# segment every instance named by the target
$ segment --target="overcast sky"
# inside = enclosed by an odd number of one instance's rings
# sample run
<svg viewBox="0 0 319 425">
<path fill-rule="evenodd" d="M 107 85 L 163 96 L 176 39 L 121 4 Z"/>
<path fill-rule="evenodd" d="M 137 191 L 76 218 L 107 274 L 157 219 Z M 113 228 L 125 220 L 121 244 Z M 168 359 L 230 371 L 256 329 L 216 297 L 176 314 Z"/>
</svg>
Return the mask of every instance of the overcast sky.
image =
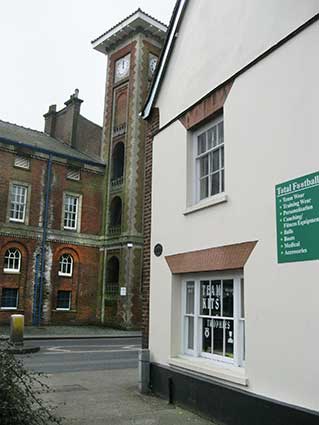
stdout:
<svg viewBox="0 0 319 425">
<path fill-rule="evenodd" d="M 90 120 L 102 125 L 103 104 L 105 86 L 106 62 L 104 55 L 92 49 L 91 41 L 130 14 L 139 7 L 164 23 L 168 24 L 176 0 L 9 0 L 1 0 L 0 45 L 1 49 L 0 88 L 0 119 L 42 131 L 44 127 L 43 115 L 51 104 L 57 104 L 58 109 L 62 108 L 64 103 L 74 91 L 75 87 L 79 89 L 79 97 L 84 100 L 81 113 Z"/>
</svg>

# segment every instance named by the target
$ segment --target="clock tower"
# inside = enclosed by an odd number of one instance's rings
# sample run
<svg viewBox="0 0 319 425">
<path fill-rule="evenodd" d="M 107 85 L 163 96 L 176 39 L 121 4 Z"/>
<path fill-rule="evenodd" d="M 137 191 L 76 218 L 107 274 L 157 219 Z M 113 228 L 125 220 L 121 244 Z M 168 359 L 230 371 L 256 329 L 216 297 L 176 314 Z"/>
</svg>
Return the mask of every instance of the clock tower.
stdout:
<svg viewBox="0 0 319 425">
<path fill-rule="evenodd" d="M 107 166 L 104 188 L 105 193 L 104 200 L 103 263 L 101 267 L 100 289 L 99 300 L 101 304 L 101 322 L 107 325 L 118 326 L 128 329 L 138 328 L 141 320 L 141 290 L 143 247 L 143 212 L 145 123 L 139 117 L 164 42 L 167 26 L 139 9 L 137 11 L 92 42 L 94 48 L 108 57 L 102 144 L 102 154 Z"/>
</svg>

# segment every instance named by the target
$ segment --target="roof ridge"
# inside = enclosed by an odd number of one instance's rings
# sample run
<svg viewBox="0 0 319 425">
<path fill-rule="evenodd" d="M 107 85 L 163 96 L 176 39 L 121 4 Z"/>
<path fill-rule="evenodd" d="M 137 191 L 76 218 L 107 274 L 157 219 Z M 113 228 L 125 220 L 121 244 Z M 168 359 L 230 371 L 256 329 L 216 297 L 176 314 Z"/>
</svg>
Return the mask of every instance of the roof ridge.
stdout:
<svg viewBox="0 0 319 425">
<path fill-rule="evenodd" d="M 86 157 L 90 160 L 94 160 L 94 161 L 98 160 L 95 157 L 88 154 L 75 148 L 64 141 L 63 140 L 56 137 L 51 136 L 48 134 L 44 132 L 30 128 L 7 121 L 0 119 L 0 123 L 7 124 L 8 126 L 8 124 L 17 128 L 18 128 L 35 133 L 53 140 L 56 142 L 61 144 L 67 147 L 76 152 L 77 152 Z M 29 146 L 34 146 L 36 149 L 36 146 L 32 145 Z M 98 159 L 102 161 L 104 160 L 100 159 Z"/>
<path fill-rule="evenodd" d="M 137 9 L 132 13 L 114 25 L 102 34 L 91 41 L 91 44 L 95 43 L 96 41 L 107 34 L 118 26 L 125 22 L 125 21 L 133 16 L 137 13 L 140 12 L 147 16 L 148 17 L 154 20 L 158 23 L 166 27 L 167 28 L 168 26 L 156 18 L 149 14 L 145 12 L 139 7 L 138 9 Z"/>
<path fill-rule="evenodd" d="M 25 126 L 10 122 L 11 121 L 5 121 L 1 119 L 0 118 L 0 122 L 7 124 L 24 129 L 30 131 L 44 135 L 51 137 L 46 133 L 42 131 L 30 128 L 31 127 L 25 127 Z"/>
</svg>

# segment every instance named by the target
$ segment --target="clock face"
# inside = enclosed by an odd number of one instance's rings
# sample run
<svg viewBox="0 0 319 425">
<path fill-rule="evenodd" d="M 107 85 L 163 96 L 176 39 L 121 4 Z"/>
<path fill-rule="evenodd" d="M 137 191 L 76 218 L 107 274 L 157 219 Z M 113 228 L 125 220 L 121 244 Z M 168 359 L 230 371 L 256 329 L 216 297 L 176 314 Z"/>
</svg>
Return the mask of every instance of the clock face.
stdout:
<svg viewBox="0 0 319 425">
<path fill-rule="evenodd" d="M 153 75 L 158 61 L 158 58 L 154 55 L 150 55 L 149 60 L 149 72 L 151 76 Z"/>
<path fill-rule="evenodd" d="M 129 72 L 130 62 L 130 56 L 128 55 L 124 57 L 119 59 L 120 60 L 116 61 L 115 68 L 115 80 L 117 81 L 127 76 L 128 76 Z"/>
</svg>

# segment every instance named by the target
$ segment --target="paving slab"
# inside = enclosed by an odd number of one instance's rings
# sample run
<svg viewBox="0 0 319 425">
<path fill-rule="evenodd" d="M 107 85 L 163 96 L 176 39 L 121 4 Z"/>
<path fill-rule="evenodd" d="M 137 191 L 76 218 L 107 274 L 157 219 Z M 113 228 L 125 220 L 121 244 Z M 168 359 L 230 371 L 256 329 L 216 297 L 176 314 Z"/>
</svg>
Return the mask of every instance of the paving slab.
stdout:
<svg viewBox="0 0 319 425">
<path fill-rule="evenodd" d="M 138 374 L 136 369 L 123 369 L 119 370 L 106 370 L 94 372 L 78 372 L 62 374 L 51 374 L 43 381 L 56 391 L 41 395 L 44 399 L 56 405 L 58 414 L 63 417 L 63 425 L 186 425 L 212 425 L 213 423 L 181 408 L 170 405 L 165 401 L 151 395 L 142 395 L 138 392 L 137 385 Z"/>
</svg>

